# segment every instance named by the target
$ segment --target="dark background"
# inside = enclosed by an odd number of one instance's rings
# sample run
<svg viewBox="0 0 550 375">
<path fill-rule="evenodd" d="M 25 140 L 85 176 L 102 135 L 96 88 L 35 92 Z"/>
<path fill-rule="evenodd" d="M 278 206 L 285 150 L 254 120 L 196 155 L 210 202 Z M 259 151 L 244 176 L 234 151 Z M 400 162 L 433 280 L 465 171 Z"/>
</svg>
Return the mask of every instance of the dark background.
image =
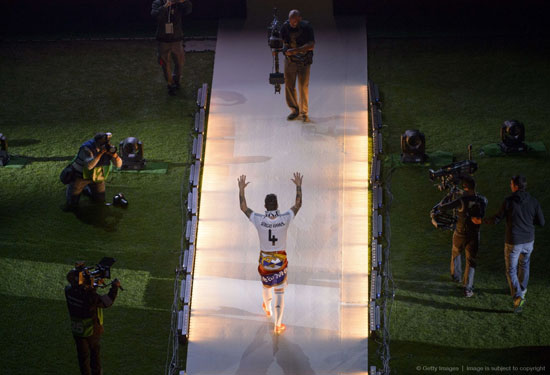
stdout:
<svg viewBox="0 0 550 375">
<path fill-rule="evenodd" d="M 472 31 L 496 34 L 522 34 L 532 35 L 549 33 L 544 23 L 544 16 L 549 9 L 544 0 L 372 0 L 335 0 L 334 5 L 335 14 L 356 14 L 361 13 L 367 15 L 369 31 L 376 30 L 386 31 L 395 30 L 412 32 L 430 30 L 435 30 L 472 33 Z M 3 36 L 20 36 L 36 34 L 74 33 L 137 32 L 153 34 L 156 25 L 150 16 L 151 0 L 0 0 L 1 32 Z M 194 9 L 191 19 L 196 20 L 214 20 L 221 15 L 225 17 L 246 17 L 246 0 L 193 0 Z"/>
</svg>

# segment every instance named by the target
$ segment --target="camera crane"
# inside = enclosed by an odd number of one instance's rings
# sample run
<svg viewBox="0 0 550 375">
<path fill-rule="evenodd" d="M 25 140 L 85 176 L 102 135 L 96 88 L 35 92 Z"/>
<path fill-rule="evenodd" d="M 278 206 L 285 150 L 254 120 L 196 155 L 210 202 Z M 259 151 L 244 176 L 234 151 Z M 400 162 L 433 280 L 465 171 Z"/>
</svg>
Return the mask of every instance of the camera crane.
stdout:
<svg viewBox="0 0 550 375">
<path fill-rule="evenodd" d="M 281 85 L 284 84 L 284 74 L 280 72 L 279 65 L 279 52 L 283 52 L 283 41 L 281 35 L 281 29 L 282 25 L 278 18 L 278 11 L 275 6 L 273 9 L 273 19 L 271 23 L 268 28 L 268 44 L 272 51 L 273 58 L 273 62 L 272 71 L 269 76 L 269 83 L 275 86 L 275 92 L 276 94 L 281 92 Z"/>
</svg>

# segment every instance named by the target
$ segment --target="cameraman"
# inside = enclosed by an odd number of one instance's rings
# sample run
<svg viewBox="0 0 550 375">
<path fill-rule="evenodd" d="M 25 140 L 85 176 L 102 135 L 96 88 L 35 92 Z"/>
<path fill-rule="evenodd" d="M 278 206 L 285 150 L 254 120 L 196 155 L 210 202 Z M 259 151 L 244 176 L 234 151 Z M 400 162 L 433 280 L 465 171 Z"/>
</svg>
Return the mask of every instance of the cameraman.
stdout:
<svg viewBox="0 0 550 375">
<path fill-rule="evenodd" d="M 116 154 L 116 147 L 110 145 L 111 133 L 98 133 L 91 139 L 83 143 L 80 148 L 77 155 L 71 165 L 74 175 L 72 181 L 67 185 L 66 196 L 66 210 L 70 211 L 77 209 L 81 193 L 84 192 L 91 197 L 93 201 L 100 203 L 105 203 L 105 181 L 111 169 L 111 162 L 119 169 L 122 165 L 122 159 Z"/>
<path fill-rule="evenodd" d="M 183 67 L 185 60 L 185 54 L 183 42 L 183 17 L 191 13 L 192 9 L 192 4 L 190 0 L 154 0 L 152 4 L 151 16 L 157 20 L 157 25 L 156 38 L 158 42 L 158 61 L 162 68 L 164 76 L 168 86 L 168 95 L 175 95 L 176 90 L 180 88 L 180 80 Z M 175 64 L 173 72 L 171 66 L 172 58 Z"/>
<path fill-rule="evenodd" d="M 469 176 L 462 176 L 462 183 L 464 194 L 460 197 L 449 203 L 441 205 L 437 208 L 441 211 L 445 211 L 457 209 L 457 220 L 456 227 L 453 234 L 452 247 L 452 254 L 450 267 L 452 280 L 458 283 L 462 281 L 464 288 L 464 296 L 469 298 L 474 295 L 473 291 L 474 277 L 480 238 L 480 221 L 485 214 L 487 203 L 487 199 L 481 195 L 477 194 L 475 190 L 476 184 L 474 179 Z M 464 275 L 462 278 L 462 265 L 461 254 L 465 250 L 466 264 Z"/>
<path fill-rule="evenodd" d="M 315 42 L 313 29 L 307 21 L 303 20 L 299 10 L 292 10 L 289 14 L 289 18 L 283 25 L 281 29 L 281 34 L 284 44 L 283 52 L 285 56 L 285 67 L 284 71 L 285 81 L 285 94 L 287 104 L 292 111 L 287 117 L 288 120 L 295 120 L 300 116 L 303 122 L 309 122 L 308 113 L 308 99 L 310 68 L 313 60 L 313 51 Z M 295 87 L 297 77 L 300 96 L 299 101 L 298 100 Z"/>
<path fill-rule="evenodd" d="M 65 287 L 65 294 L 68 308 L 71 320 L 71 326 L 74 339 L 76 344 L 81 375 L 99 375 L 102 373 L 100 357 L 100 339 L 103 332 L 103 313 L 102 309 L 110 307 L 116 299 L 120 282 L 115 278 L 107 295 L 99 295 L 96 290 L 92 285 L 79 285 L 79 273 L 77 269 L 72 269 L 67 275 L 67 280 L 70 285 Z"/>
</svg>

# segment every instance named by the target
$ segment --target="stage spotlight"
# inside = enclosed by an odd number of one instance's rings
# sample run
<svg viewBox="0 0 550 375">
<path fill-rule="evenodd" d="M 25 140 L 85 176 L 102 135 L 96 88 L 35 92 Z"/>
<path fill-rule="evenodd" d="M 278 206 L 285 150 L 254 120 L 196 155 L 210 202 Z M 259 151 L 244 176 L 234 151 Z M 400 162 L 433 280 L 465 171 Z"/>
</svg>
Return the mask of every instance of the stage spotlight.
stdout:
<svg viewBox="0 0 550 375">
<path fill-rule="evenodd" d="M 406 130 L 401 139 L 401 148 L 402 152 L 401 157 L 401 161 L 405 163 L 415 163 L 424 162 L 427 158 L 425 151 L 425 138 L 424 134 L 417 130 Z"/>
<path fill-rule="evenodd" d="M 503 152 L 507 153 L 510 152 L 520 152 L 526 150 L 525 139 L 525 129 L 524 125 L 520 122 L 516 120 L 508 120 L 503 123 L 500 133 L 501 137 L 501 141 L 500 146 Z"/>
<path fill-rule="evenodd" d="M 144 168 L 146 160 L 143 157 L 143 145 L 141 141 L 134 137 L 129 137 L 120 142 L 119 146 L 120 154 L 122 161 L 122 165 L 121 169 L 126 169 L 139 170 Z"/>
<path fill-rule="evenodd" d="M 10 158 L 8 152 L 8 150 L 7 137 L 0 133 L 0 166 L 4 166 L 5 165 L 9 162 Z"/>
</svg>

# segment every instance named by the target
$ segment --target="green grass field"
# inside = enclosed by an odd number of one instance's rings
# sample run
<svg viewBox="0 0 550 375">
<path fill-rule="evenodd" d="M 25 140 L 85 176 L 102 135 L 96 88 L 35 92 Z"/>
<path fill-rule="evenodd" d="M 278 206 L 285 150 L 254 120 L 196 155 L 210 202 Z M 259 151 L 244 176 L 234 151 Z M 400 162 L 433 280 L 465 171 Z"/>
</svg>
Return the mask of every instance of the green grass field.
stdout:
<svg viewBox="0 0 550 375">
<path fill-rule="evenodd" d="M 451 242 L 451 233 L 434 229 L 430 222 L 429 211 L 444 195 L 436 190 L 428 177 L 428 167 L 406 166 L 395 168 L 389 180 L 389 168 L 383 172 L 391 185 L 393 200 L 391 207 L 391 260 L 396 289 L 391 318 L 391 369 L 395 374 L 433 373 L 427 366 L 457 366 L 456 373 L 467 373 L 467 366 L 480 367 L 483 373 L 492 373 L 491 366 L 547 366 L 541 373 L 550 372 L 550 334 L 548 301 L 550 297 L 549 251 L 550 234 L 547 228 L 537 230 L 527 302 L 523 314 L 512 314 L 512 300 L 508 293 L 503 260 L 504 222 L 497 226 L 483 226 L 475 283 L 475 296 L 469 300 L 462 297 L 462 290 L 450 282 L 449 269 Z M 407 129 L 420 129 L 426 136 L 428 153 L 439 150 L 452 152 L 458 161 L 467 158 L 467 145 L 472 143 L 479 170 L 475 175 L 479 191 L 489 199 L 488 215 L 494 214 L 509 191 L 510 175 L 521 173 L 527 176 L 530 191 L 539 201 L 549 218 L 550 197 L 548 186 L 550 167 L 548 154 L 492 157 L 480 156 L 478 152 L 483 145 L 499 142 L 499 129 L 504 120 L 515 119 L 525 122 L 527 141 L 542 141 L 550 148 L 550 131 L 548 125 L 550 114 L 550 68 L 547 41 L 509 38 L 449 38 L 378 38 L 369 40 L 369 77 L 380 86 L 382 95 L 384 126 L 383 130 L 385 153 L 400 154 L 400 135 Z M 376 343 L 372 339 L 369 362 L 376 364 Z M 515 371 L 511 367 L 494 373 L 530 373 Z"/>
<path fill-rule="evenodd" d="M 11 152 L 29 160 L 24 169 L 0 168 L 0 239 L 1 349 L 0 374 L 61 374 L 78 372 L 63 293 L 64 277 L 76 259 L 92 264 L 107 255 L 119 259 L 112 270 L 126 288 L 113 307 L 105 312 L 106 328 L 102 352 L 105 374 L 159 374 L 164 370 L 172 297 L 173 271 L 177 263 L 181 231 L 180 188 L 182 177 L 187 179 L 192 119 L 196 89 L 201 83 L 212 81 L 213 53 L 188 53 L 183 90 L 177 98 L 167 97 L 153 42 L 91 42 L 83 43 L 26 44 L 4 43 L 0 48 L 0 131 L 8 136 Z M 424 366 L 454 366 L 464 373 L 467 367 L 545 365 L 550 355 L 549 303 L 550 279 L 548 272 L 550 235 L 547 229 L 538 230 L 526 309 L 521 315 L 513 315 L 504 275 L 503 246 L 504 226 L 483 227 L 476 279 L 476 297 L 466 300 L 449 280 L 450 233 L 433 229 L 427 212 L 442 196 L 428 179 L 427 167 L 397 167 L 391 176 L 392 267 L 397 290 L 391 317 L 391 368 L 398 374 L 422 373 Z M 369 75 L 381 88 L 383 99 L 385 153 L 399 154 L 399 136 L 404 130 L 418 128 L 426 134 L 428 151 L 450 151 L 459 159 L 466 158 L 466 145 L 472 143 L 476 152 L 484 145 L 498 141 L 500 123 L 516 117 L 527 125 L 527 140 L 542 140 L 550 147 L 549 108 L 550 65 L 543 41 L 508 39 L 454 39 L 450 38 L 396 39 L 369 39 Z M 117 142 L 127 136 L 138 136 L 144 143 L 148 160 L 169 162 L 168 174 L 113 174 L 107 185 L 108 198 L 122 190 L 131 204 L 127 210 L 113 208 L 101 219 L 95 218 L 94 208 L 83 198 L 81 215 L 61 212 L 64 189 L 57 176 L 83 142 L 98 131 L 112 131 Z M 538 156 L 475 157 L 481 167 L 476 174 L 480 192 L 489 198 L 489 214 L 494 213 L 508 191 L 509 176 L 520 171 L 529 177 L 529 189 L 548 211 L 550 196 L 545 189 L 550 167 L 548 153 Z M 376 364 L 376 343 L 371 339 L 369 362 Z"/>
<path fill-rule="evenodd" d="M 166 358 L 173 289 L 174 270 L 178 263 L 181 231 L 180 188 L 183 179 L 187 180 L 196 90 L 203 82 L 212 82 L 213 53 L 188 53 L 181 90 L 177 97 L 169 97 L 156 58 L 155 42 L 73 42 L 69 43 L 4 43 L 0 48 L 0 133 L 7 134 L 10 153 L 25 157 L 29 163 L 22 169 L 0 168 L 0 277 L 1 349 L 0 374 L 66 374 L 79 372 L 63 292 L 66 274 L 76 260 L 84 260 L 92 266 L 105 255 L 117 258 L 112 274 L 120 279 L 126 290 L 120 293 L 114 306 L 105 312 L 105 332 L 102 348 L 105 374 L 163 374 Z M 59 173 L 77 151 L 80 144 L 99 131 L 111 131 L 115 144 L 127 136 L 138 136 L 144 143 L 145 157 L 151 161 L 163 161 L 169 164 L 167 174 L 112 174 L 107 184 L 107 198 L 123 191 L 130 203 L 127 210 L 111 207 L 103 217 L 82 197 L 80 215 L 62 212 L 60 208 L 64 201 L 64 187 L 59 180 Z"/>
</svg>

